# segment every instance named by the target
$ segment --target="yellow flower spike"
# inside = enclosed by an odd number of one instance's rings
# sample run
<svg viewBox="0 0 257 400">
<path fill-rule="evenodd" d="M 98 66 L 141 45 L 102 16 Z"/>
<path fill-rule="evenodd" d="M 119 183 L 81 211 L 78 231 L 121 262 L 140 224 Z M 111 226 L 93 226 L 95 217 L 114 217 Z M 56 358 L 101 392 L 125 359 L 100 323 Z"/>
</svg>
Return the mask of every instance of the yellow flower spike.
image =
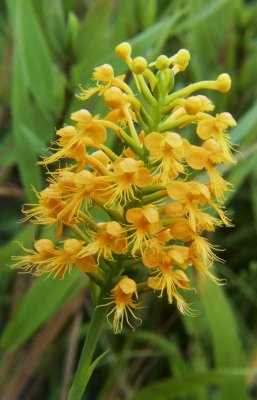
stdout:
<svg viewBox="0 0 257 400">
<path fill-rule="evenodd" d="M 132 52 L 132 50 L 131 46 L 128 42 L 124 42 L 116 46 L 115 51 L 116 55 L 122 60 L 126 61 L 130 56 Z"/>
<path fill-rule="evenodd" d="M 136 282 L 132 279 L 128 278 L 127 276 L 123 276 L 117 284 L 111 291 L 111 301 L 105 305 L 114 304 L 114 308 L 108 313 L 107 318 L 108 322 L 113 326 L 114 333 L 116 334 L 121 332 L 123 327 L 124 318 L 129 326 L 134 330 L 134 328 L 131 324 L 129 320 L 129 314 L 135 319 L 141 321 L 141 319 L 135 316 L 133 309 L 139 308 L 133 297 L 137 300 L 138 296 L 137 291 L 137 287 Z M 109 318 L 113 315 L 112 323 L 109 322 Z"/>
<path fill-rule="evenodd" d="M 136 86 L 135 93 L 125 81 L 125 75 L 117 76 L 112 65 L 104 63 L 93 70 L 93 87 L 82 91 L 78 97 L 82 100 L 87 100 L 94 94 L 100 95 L 108 109 L 105 116 L 95 115 L 85 108 L 71 113 L 71 124 L 56 131 L 57 138 L 52 147 L 53 154 L 40 162 L 43 166 L 60 160 L 60 165 L 49 173 L 48 187 L 37 194 L 38 204 L 26 205 L 24 210 L 25 220 L 31 219 L 34 224 L 56 225 L 58 238 L 62 235 L 61 241 L 55 245 L 50 239 L 41 239 L 35 242 L 32 251 L 24 248 L 25 256 L 16 257 L 14 268 L 38 275 L 45 274 L 62 277 L 74 267 L 88 274 L 89 278 L 100 288 L 98 307 L 112 305 L 111 311 L 97 310 L 89 329 L 88 344 L 96 345 L 95 328 L 100 334 L 100 321 L 107 313 L 115 333 L 121 332 L 124 320 L 132 327 L 129 316 L 138 319 L 133 312 L 138 306 L 136 302 L 139 294 L 146 290 L 157 291 L 160 297 L 165 293 L 169 303 L 176 302 L 179 311 L 193 314 L 184 300 L 183 291 L 192 289 L 186 272 L 193 267 L 217 283 L 221 282 L 212 275 L 210 268 L 215 260 L 222 261 L 215 253 L 216 248 L 204 237 L 205 233 L 214 232 L 218 225 L 232 226 L 222 206 L 225 191 L 232 189 L 219 172 L 218 165 L 233 163 L 232 148 L 227 130 L 237 124 L 229 113 L 211 114 L 215 106 L 207 96 L 194 93 L 201 89 L 214 90 L 225 93 L 230 89 L 231 80 L 228 74 L 220 74 L 216 79 L 193 83 L 174 92 L 174 75 L 185 70 L 190 60 L 190 53 L 183 48 L 170 58 L 162 54 L 150 64 L 141 56 L 132 59 L 130 43 L 123 42 L 116 47 L 116 55 L 130 67 Z M 199 145 L 190 144 L 185 126 L 192 124 L 198 139 Z M 115 135 L 122 141 L 112 149 L 108 148 L 111 138 L 106 135 Z M 204 183 L 196 181 L 197 172 L 203 171 Z M 102 304 L 110 292 L 108 304 Z M 131 277 L 121 275 L 125 269 Z M 82 363 L 85 368 L 85 360 L 83 351 Z"/>
</svg>

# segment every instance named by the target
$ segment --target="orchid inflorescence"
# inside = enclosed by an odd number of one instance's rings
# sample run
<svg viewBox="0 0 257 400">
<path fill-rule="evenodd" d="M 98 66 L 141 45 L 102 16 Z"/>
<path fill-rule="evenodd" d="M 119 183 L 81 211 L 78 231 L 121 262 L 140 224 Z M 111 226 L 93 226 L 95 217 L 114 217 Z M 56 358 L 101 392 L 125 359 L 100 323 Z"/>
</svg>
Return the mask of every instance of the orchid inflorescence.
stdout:
<svg viewBox="0 0 257 400">
<path fill-rule="evenodd" d="M 138 304 L 138 296 L 145 291 L 157 291 L 161 297 L 165 291 L 170 304 L 174 298 L 181 313 L 190 313 L 191 309 L 184 299 L 182 293 L 192 288 L 186 271 L 193 266 L 214 281 L 219 282 L 210 270 L 214 261 L 220 258 L 213 253 L 214 248 L 202 234 L 206 232 L 214 232 L 216 226 L 232 226 L 222 206 L 225 193 L 232 188 L 217 169 L 220 164 L 234 163 L 227 128 L 235 126 L 236 122 L 229 113 L 211 115 L 215 105 L 205 96 L 193 94 L 202 88 L 226 93 L 230 89 L 231 81 L 229 75 L 221 73 L 215 81 L 201 81 L 172 92 L 175 76 L 186 69 L 190 59 L 190 53 L 184 48 L 171 57 L 161 55 L 149 65 L 144 57 L 131 58 L 132 49 L 129 43 L 121 43 L 116 48 L 116 55 L 127 64 L 134 81 L 135 91 L 125 81 L 125 75 L 115 76 L 113 67 L 107 63 L 94 69 L 93 76 L 96 86 L 86 89 L 81 89 L 80 100 L 85 101 L 95 94 L 102 96 L 109 111 L 104 118 L 82 109 L 71 114 L 72 125 L 67 125 L 57 131 L 58 138 L 53 148 L 53 154 L 40 161 L 45 166 L 58 161 L 58 168 L 50 173 L 49 186 L 37 194 L 38 203 L 24 207 L 25 220 L 31 219 L 34 224 L 56 225 L 56 239 L 64 238 L 58 245 L 48 238 L 35 241 L 33 250 L 25 249 L 28 254 L 24 256 L 16 256 L 14 268 L 37 275 L 47 274 L 62 277 L 74 267 L 86 273 L 98 286 L 107 288 L 109 295 L 101 306 L 113 305 L 107 317 L 112 320 L 114 333 L 121 332 L 124 318 L 131 327 L 131 318 L 139 319 L 135 314 Z M 123 147 L 119 154 L 105 144 L 108 136 L 115 134 Z M 94 217 L 99 209 L 104 210 L 102 222 L 98 222 Z M 190 127 L 194 128 L 194 145 L 188 140 Z"/>
</svg>

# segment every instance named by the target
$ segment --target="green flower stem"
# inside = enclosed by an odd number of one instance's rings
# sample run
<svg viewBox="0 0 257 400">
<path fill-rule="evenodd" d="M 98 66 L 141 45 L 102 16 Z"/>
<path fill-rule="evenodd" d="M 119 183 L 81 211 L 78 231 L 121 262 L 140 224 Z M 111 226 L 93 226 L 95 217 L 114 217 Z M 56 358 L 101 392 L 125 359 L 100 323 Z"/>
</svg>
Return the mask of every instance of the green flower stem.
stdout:
<svg viewBox="0 0 257 400">
<path fill-rule="evenodd" d="M 162 190 L 149 195 L 143 197 L 141 201 L 141 205 L 146 205 L 150 203 L 154 203 L 154 202 L 159 200 L 167 196 L 167 194 L 165 190 Z"/>
<path fill-rule="evenodd" d="M 71 224 L 67 226 L 81 239 L 84 240 L 87 244 L 91 242 L 90 241 L 88 237 L 82 232 L 80 228 L 75 225 L 71 225 Z"/>
<path fill-rule="evenodd" d="M 157 101 L 154 96 L 153 96 L 144 79 L 142 75 L 137 75 L 137 77 L 141 90 L 143 96 L 148 103 L 154 107 L 157 105 Z"/>
<path fill-rule="evenodd" d="M 110 121 L 105 120 L 101 120 L 102 123 L 105 127 L 110 129 L 111 130 L 133 150 L 140 158 L 144 158 L 144 152 L 140 146 L 133 140 L 133 138 L 128 135 L 121 127 Z"/>
<path fill-rule="evenodd" d="M 98 274 L 94 272 L 90 272 L 86 274 L 98 285 L 98 286 L 103 287 L 105 283 L 105 280 Z"/>
<path fill-rule="evenodd" d="M 194 83 L 187 86 L 186 87 L 175 92 L 166 97 L 166 99 L 165 104 L 169 104 L 172 101 L 180 97 L 186 97 L 193 93 L 194 92 L 203 89 L 217 90 L 217 81 L 215 80 L 213 81 L 203 81 Z"/>
<path fill-rule="evenodd" d="M 106 297 L 106 291 L 104 290 L 100 293 L 99 300 L 100 307 L 95 308 L 93 315 L 82 351 L 76 373 L 68 396 L 68 400 L 81 400 L 92 372 L 93 372 L 90 368 L 92 361 L 93 356 L 100 336 L 102 331 L 103 326 L 108 310 L 108 306 L 101 306 L 105 302 L 104 298 Z"/>
</svg>

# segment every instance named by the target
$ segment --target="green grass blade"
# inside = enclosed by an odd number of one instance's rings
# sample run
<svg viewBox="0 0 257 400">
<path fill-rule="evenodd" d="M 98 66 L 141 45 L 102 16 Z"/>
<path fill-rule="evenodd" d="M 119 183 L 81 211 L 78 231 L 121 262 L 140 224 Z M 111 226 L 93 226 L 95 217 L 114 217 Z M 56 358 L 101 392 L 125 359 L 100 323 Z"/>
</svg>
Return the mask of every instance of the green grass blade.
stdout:
<svg viewBox="0 0 257 400">
<path fill-rule="evenodd" d="M 53 113 L 55 108 L 54 87 L 54 72 L 50 54 L 43 34 L 30 0 L 20 0 L 17 5 L 16 20 L 17 25 L 16 30 L 16 36 L 19 41 L 22 56 L 20 61 L 22 62 L 21 69 L 22 67 L 27 80 L 28 86 L 38 105 L 45 115 L 52 112 Z"/>
<path fill-rule="evenodd" d="M 238 333 L 238 328 L 233 311 L 225 295 L 223 288 L 210 281 L 205 277 L 201 276 L 200 278 L 199 291 L 206 321 L 207 323 L 211 339 L 213 344 L 215 364 L 217 369 L 228 368 L 239 368 L 244 366 L 245 362 Z M 245 381 L 243 378 L 238 377 L 237 380 L 227 383 L 221 387 L 222 393 L 221 400 L 243 400 L 247 399 L 247 393 Z"/>
<path fill-rule="evenodd" d="M 231 382 L 231 385 L 235 384 L 240 377 L 240 379 L 246 375 L 256 374 L 256 369 L 252 370 L 236 369 L 220 369 L 222 370 L 217 370 L 200 373 L 188 373 L 181 377 L 174 379 L 169 379 L 154 383 L 147 386 L 138 391 L 138 392 L 133 398 L 133 400 L 154 400 L 158 399 L 165 400 L 176 399 L 178 395 L 184 395 L 192 393 L 196 388 L 203 387 L 207 387 L 211 385 L 221 385 L 225 382 Z M 230 397 L 230 400 L 234 399 L 234 397 Z M 240 400 L 244 400 L 243 396 Z"/>
<path fill-rule="evenodd" d="M 236 128 L 234 128 L 231 132 L 232 142 L 236 144 L 241 144 L 248 140 L 250 135 L 256 137 L 257 111 L 257 102 L 255 102 L 251 108 L 241 117 Z"/>
</svg>

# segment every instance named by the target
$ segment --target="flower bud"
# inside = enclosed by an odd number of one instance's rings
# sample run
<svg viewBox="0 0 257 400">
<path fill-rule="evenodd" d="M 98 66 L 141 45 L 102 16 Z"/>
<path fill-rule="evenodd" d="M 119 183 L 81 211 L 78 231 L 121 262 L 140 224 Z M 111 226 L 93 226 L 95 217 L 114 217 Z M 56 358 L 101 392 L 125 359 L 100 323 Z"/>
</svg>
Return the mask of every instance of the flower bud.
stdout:
<svg viewBox="0 0 257 400">
<path fill-rule="evenodd" d="M 83 187 L 85 191 L 89 191 L 93 189 L 94 183 L 94 177 L 91 172 L 86 170 L 82 170 L 74 176 L 74 184 L 79 187 Z"/>
<path fill-rule="evenodd" d="M 188 64 L 188 63 L 190 59 L 190 55 L 189 51 L 185 49 L 181 49 L 177 54 L 176 60 L 178 64 L 182 66 L 182 65 L 187 64 Z"/>
<path fill-rule="evenodd" d="M 120 106 L 124 101 L 125 100 L 124 97 L 125 97 L 123 93 L 120 89 L 115 87 L 111 87 L 111 88 L 105 91 L 104 96 L 105 103 L 110 107 L 115 109 L 116 108 L 120 107 Z"/>
<path fill-rule="evenodd" d="M 60 175 L 58 181 L 59 179 L 59 183 L 63 186 L 69 186 L 69 187 L 73 185 L 74 183 L 74 173 L 70 171 L 63 171 Z"/>
<path fill-rule="evenodd" d="M 156 59 L 155 68 L 159 70 L 163 70 L 169 67 L 170 63 L 170 61 L 168 57 L 164 55 L 161 55 Z"/>
<path fill-rule="evenodd" d="M 231 80 L 230 76 L 226 73 L 224 73 L 219 75 L 216 82 L 217 84 L 217 90 L 221 92 L 226 92 L 230 90 L 231 84 Z"/>
<path fill-rule="evenodd" d="M 137 57 L 132 61 L 131 66 L 131 70 L 136 74 L 141 74 L 146 70 L 147 66 L 147 61 L 142 57 Z"/>
<path fill-rule="evenodd" d="M 201 110 L 201 104 L 202 106 L 201 100 L 197 97 L 191 96 L 193 97 L 190 97 L 186 100 L 184 105 L 186 112 L 190 115 L 194 115 Z"/>
<path fill-rule="evenodd" d="M 43 254 L 47 254 L 54 250 L 54 245 L 52 241 L 48 239 L 39 239 L 41 240 L 37 240 L 34 244 L 34 247 L 38 253 Z"/>
<path fill-rule="evenodd" d="M 131 55 L 132 49 L 130 44 L 126 42 L 124 42 L 116 46 L 115 50 L 116 54 L 121 60 L 125 60 Z"/>
<path fill-rule="evenodd" d="M 78 254 L 82 247 L 82 242 L 76 239 L 67 239 L 69 240 L 65 240 L 64 245 L 64 249 L 65 253 L 72 254 L 70 255 L 77 254 Z"/>
<path fill-rule="evenodd" d="M 177 71 L 184 71 L 186 68 L 190 60 L 190 55 L 189 51 L 185 49 L 182 49 L 178 51 L 178 53 L 173 56 L 170 60 L 173 65 L 177 68 Z"/>
</svg>

